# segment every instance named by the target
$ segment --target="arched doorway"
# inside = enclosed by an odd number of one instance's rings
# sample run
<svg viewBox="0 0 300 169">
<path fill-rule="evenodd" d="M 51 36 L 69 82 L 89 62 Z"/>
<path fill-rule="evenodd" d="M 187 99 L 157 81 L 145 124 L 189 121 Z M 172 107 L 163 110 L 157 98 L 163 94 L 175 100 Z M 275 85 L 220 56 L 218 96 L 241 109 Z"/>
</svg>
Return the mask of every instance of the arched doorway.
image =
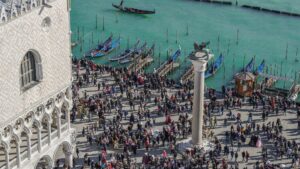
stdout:
<svg viewBox="0 0 300 169">
<path fill-rule="evenodd" d="M 56 169 L 61 169 L 69 167 L 67 166 L 73 167 L 73 148 L 71 144 L 69 142 L 65 141 L 58 147 L 54 154 L 53 159 L 54 160 Z"/>
<path fill-rule="evenodd" d="M 35 168 L 36 169 L 52 169 L 53 167 L 53 161 L 50 156 L 46 155 L 47 156 L 44 156 L 40 159 Z"/>
</svg>

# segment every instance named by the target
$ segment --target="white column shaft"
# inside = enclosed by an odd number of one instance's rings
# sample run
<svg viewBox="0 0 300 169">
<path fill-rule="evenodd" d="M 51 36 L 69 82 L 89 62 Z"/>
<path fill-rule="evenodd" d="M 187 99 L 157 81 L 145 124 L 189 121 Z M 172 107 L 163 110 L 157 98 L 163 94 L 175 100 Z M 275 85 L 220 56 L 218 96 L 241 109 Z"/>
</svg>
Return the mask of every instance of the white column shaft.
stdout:
<svg viewBox="0 0 300 169">
<path fill-rule="evenodd" d="M 41 152 L 42 144 L 41 136 L 42 138 L 41 133 L 42 128 L 41 127 L 37 129 L 38 142 L 37 146 L 38 150 L 38 152 Z"/>
<path fill-rule="evenodd" d="M 73 167 L 73 154 L 69 152 L 67 153 L 65 153 L 65 165 L 72 167 Z"/>
<path fill-rule="evenodd" d="M 194 83 L 194 88 L 193 107 L 193 112 L 192 131 L 192 141 L 194 145 L 201 145 L 202 143 L 202 134 L 203 118 L 203 114 L 204 88 L 204 72 L 195 72 Z"/>
<path fill-rule="evenodd" d="M 60 139 L 61 135 L 61 115 L 59 114 L 57 118 L 57 130 L 58 136 Z"/>
<path fill-rule="evenodd" d="M 28 138 L 27 143 L 27 152 L 28 158 L 30 161 L 31 157 L 31 136 L 28 136 L 27 140 Z"/>
<path fill-rule="evenodd" d="M 16 143 L 16 151 L 17 155 L 16 159 L 18 168 L 20 168 L 21 164 L 21 160 L 20 147 L 20 143 Z"/>
<path fill-rule="evenodd" d="M 50 121 L 47 125 L 48 131 L 48 143 L 50 146 L 51 142 L 51 124 Z"/>
<path fill-rule="evenodd" d="M 10 169 L 10 165 L 9 154 L 9 150 L 5 150 L 5 155 L 6 165 L 6 169 Z"/>
<path fill-rule="evenodd" d="M 68 129 L 72 128 L 71 127 L 70 120 L 70 110 L 67 110 L 66 115 L 66 117 L 68 125 Z"/>
</svg>

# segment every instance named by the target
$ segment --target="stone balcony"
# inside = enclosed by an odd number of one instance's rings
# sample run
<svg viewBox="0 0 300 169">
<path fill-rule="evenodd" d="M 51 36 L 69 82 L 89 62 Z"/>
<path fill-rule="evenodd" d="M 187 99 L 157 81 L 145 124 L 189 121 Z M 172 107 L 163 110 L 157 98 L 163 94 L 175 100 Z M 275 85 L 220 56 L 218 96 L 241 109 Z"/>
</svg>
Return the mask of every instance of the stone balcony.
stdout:
<svg viewBox="0 0 300 169">
<path fill-rule="evenodd" d="M 57 140 L 64 138 L 69 135 L 70 127 L 70 111 L 72 107 L 71 95 L 70 91 L 70 87 L 67 87 L 48 98 L 48 101 L 42 102 L 36 107 L 32 107 L 32 110 L 24 114 L 23 114 L 11 121 L 9 121 L 1 127 L 0 136 L 0 169 L 6 169 L 21 168 L 29 162 L 34 159 L 34 154 L 41 154 L 45 152 L 44 150 L 49 148 L 56 144 Z"/>
</svg>

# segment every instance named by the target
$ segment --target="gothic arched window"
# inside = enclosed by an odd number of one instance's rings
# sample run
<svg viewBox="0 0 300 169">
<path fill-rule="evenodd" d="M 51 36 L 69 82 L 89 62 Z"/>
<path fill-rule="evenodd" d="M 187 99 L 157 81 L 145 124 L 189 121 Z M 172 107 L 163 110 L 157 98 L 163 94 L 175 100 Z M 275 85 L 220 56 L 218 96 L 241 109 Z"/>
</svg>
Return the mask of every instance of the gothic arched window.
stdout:
<svg viewBox="0 0 300 169">
<path fill-rule="evenodd" d="M 40 56 L 35 52 L 30 51 L 26 53 L 21 62 L 20 71 L 20 80 L 21 88 L 24 90 L 29 88 L 34 85 L 42 79 L 42 70 Z"/>
</svg>

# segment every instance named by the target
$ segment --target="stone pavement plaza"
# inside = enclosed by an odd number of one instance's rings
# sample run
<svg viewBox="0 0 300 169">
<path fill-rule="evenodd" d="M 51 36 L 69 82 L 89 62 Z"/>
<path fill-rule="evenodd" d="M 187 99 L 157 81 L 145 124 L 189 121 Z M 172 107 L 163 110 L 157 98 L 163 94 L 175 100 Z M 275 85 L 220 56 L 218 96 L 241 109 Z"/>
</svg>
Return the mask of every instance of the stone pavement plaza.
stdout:
<svg viewBox="0 0 300 169">
<path fill-rule="evenodd" d="M 98 161 L 98 156 L 101 152 L 95 143 L 91 146 L 87 140 L 86 137 L 82 136 L 82 128 L 94 124 L 98 118 L 97 114 L 92 116 L 92 120 L 90 123 L 87 117 L 81 122 L 79 116 L 72 125 L 77 131 L 77 146 L 80 150 L 79 157 L 74 153 L 76 164 L 76 168 L 81 168 L 83 162 L 83 158 L 84 154 L 88 153 L 89 157 L 96 162 Z M 281 112 L 278 117 L 274 114 L 270 114 L 268 119 L 264 122 L 266 123 L 274 121 L 275 123 L 277 118 L 280 118 L 283 126 L 283 136 L 290 140 L 299 140 L 299 132 L 297 128 L 297 121 L 296 112 L 292 111 L 288 111 L 286 115 L 283 115 Z M 259 160 L 262 161 L 261 148 L 251 147 L 248 144 L 251 136 L 246 136 L 247 138 L 245 144 L 246 145 L 242 144 L 238 159 L 239 164 L 239 168 L 247 167 L 251 169 L 254 163 Z M 217 112 L 213 114 L 217 116 L 217 125 L 213 131 L 215 136 L 217 136 L 221 141 L 223 148 L 225 139 L 225 131 L 230 131 L 231 124 L 236 124 L 236 121 L 232 121 L 228 120 L 227 124 L 228 125 L 224 126 L 224 120 L 229 110 L 225 110 L 224 114 L 220 116 Z M 248 117 L 248 113 L 252 112 L 253 116 L 253 120 L 255 120 L 257 124 L 261 124 L 261 127 L 263 122 L 261 118 L 261 107 L 257 110 L 253 110 L 252 106 L 248 104 L 243 104 L 242 108 L 237 108 L 231 111 L 237 116 L 238 111 L 241 115 L 242 120 L 244 124 Z M 291 164 L 291 159 L 286 159 L 285 155 L 283 159 L 277 158 L 272 148 L 274 145 L 272 141 L 268 141 L 265 134 L 260 134 L 262 137 L 262 143 L 268 147 L 269 159 L 271 156 L 271 162 L 274 163 L 286 164 L 288 169 Z M 156 113 L 152 113 L 151 116 L 156 119 L 156 123 L 154 127 L 154 131 L 157 130 L 162 131 L 162 128 L 165 124 L 165 118 L 163 115 L 158 117 Z M 83 97 L 83 92 L 86 91 L 89 96 L 97 93 L 97 89 L 94 85 L 93 87 L 89 87 L 80 89 L 80 96 Z M 170 149 L 166 143 L 165 147 L 159 146 L 161 147 L 150 148 L 150 154 L 154 154 L 161 155 L 162 151 Z M 141 164 L 141 159 L 145 152 L 144 148 L 138 149 L 137 154 L 134 158 L 137 164 Z M 105 75 L 98 79 L 100 82 L 105 81 L 106 83 L 113 84 L 113 80 L 111 76 Z M 246 150 L 249 152 L 250 156 L 248 163 L 242 162 L 242 157 L 241 152 Z M 123 106 L 123 110 L 128 110 L 130 115 L 131 111 L 129 107 L 128 100 L 125 99 L 125 93 L 122 102 Z M 123 148 L 119 146 L 119 149 L 113 151 L 111 147 L 108 147 L 108 154 L 116 152 L 123 152 Z M 110 114 L 105 113 L 106 119 L 112 119 L 115 114 L 114 111 Z M 153 103 L 147 105 L 151 112 L 155 110 L 156 108 Z M 168 89 L 168 95 L 170 96 L 178 89 Z M 125 127 L 128 123 L 128 117 L 125 121 L 123 117 L 122 123 Z M 178 115 L 172 114 L 172 120 L 178 120 Z M 229 164 L 234 164 L 229 154 L 228 158 Z M 159 92 L 158 94 L 157 91 L 152 91 L 153 96 L 159 96 Z M 235 152 L 237 149 L 236 144 L 235 142 L 233 149 Z M 102 129 L 97 131 L 97 133 L 101 133 L 103 131 Z M 191 110 L 188 111 L 190 118 L 191 116 Z M 133 111 L 134 114 L 138 111 Z M 169 150 L 168 152 L 169 156 L 170 154 Z M 144 119 L 141 121 L 145 122 Z"/>
</svg>

